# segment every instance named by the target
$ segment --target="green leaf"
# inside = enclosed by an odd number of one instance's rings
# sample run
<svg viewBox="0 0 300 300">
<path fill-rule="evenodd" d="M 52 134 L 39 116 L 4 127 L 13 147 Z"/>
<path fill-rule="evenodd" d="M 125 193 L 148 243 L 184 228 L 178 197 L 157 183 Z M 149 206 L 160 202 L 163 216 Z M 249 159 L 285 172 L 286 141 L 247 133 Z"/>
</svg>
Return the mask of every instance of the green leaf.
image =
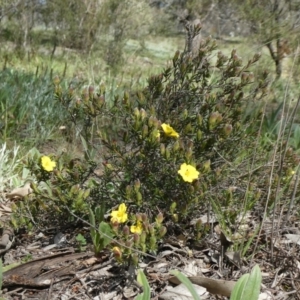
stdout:
<svg viewBox="0 0 300 300">
<path fill-rule="evenodd" d="M 238 281 L 235 285 L 231 295 L 230 300 L 236 300 L 243 299 L 240 297 L 242 297 L 245 286 L 248 280 L 250 275 L 248 274 L 244 274 Z M 251 299 L 250 299 L 248 300 L 253 300 Z"/>
<path fill-rule="evenodd" d="M 95 216 L 97 220 L 99 223 L 103 221 L 104 221 L 105 207 L 104 203 L 103 205 L 99 206 L 98 205 L 95 209 Z"/>
<path fill-rule="evenodd" d="M 136 299 L 137 300 L 150 300 L 150 286 L 146 277 L 143 271 L 141 270 L 138 271 L 137 279 L 138 283 L 142 285 L 143 287 L 143 293 L 137 296 Z"/>
<path fill-rule="evenodd" d="M 88 148 L 89 150 L 87 143 L 85 139 L 82 135 L 80 135 L 81 141 L 85 152 L 88 152 Z"/>
<path fill-rule="evenodd" d="M 239 279 L 234 288 L 231 295 L 230 300 L 243 300 L 241 299 L 257 300 L 259 297 L 260 290 L 260 286 L 262 281 L 262 277 L 260 269 L 258 265 L 257 265 L 251 270 L 253 271 L 249 274 L 245 274 Z"/>
<path fill-rule="evenodd" d="M 102 233 L 106 235 L 101 236 L 102 242 L 103 243 L 102 246 L 103 248 L 107 246 L 110 243 L 113 236 L 113 233 L 109 224 L 105 222 L 101 222 L 99 226 L 100 235 Z"/>
<path fill-rule="evenodd" d="M 89 217 L 90 223 L 94 228 L 96 225 L 95 220 L 95 216 L 91 208 L 89 208 Z"/>
<path fill-rule="evenodd" d="M 84 236 L 83 235 L 79 233 L 76 237 L 76 241 L 80 243 L 82 245 L 86 245 L 86 240 Z"/>
<path fill-rule="evenodd" d="M 170 273 L 178 278 L 186 287 L 190 292 L 192 295 L 194 300 L 200 300 L 200 298 L 193 285 L 189 279 L 184 275 L 180 272 L 176 270 L 174 270 L 170 272 Z"/>
</svg>

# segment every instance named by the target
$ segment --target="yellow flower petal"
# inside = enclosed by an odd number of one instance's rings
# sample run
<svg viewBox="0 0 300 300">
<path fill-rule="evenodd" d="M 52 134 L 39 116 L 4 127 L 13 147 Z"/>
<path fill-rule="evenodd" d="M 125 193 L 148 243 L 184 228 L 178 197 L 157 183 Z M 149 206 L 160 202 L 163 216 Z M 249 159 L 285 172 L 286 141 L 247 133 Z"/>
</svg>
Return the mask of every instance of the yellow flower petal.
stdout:
<svg viewBox="0 0 300 300">
<path fill-rule="evenodd" d="M 46 156 L 43 156 L 41 159 L 41 164 L 44 170 L 48 172 L 54 171 L 53 170 L 56 166 L 56 162 L 51 160 L 50 157 Z"/>
<path fill-rule="evenodd" d="M 114 211 L 111 212 L 111 220 L 114 224 L 114 222 L 123 223 L 127 221 L 128 217 L 127 213 L 126 212 L 127 208 L 125 204 L 123 202 L 121 205 L 120 203 L 118 210 Z"/>
<path fill-rule="evenodd" d="M 191 183 L 196 179 L 198 178 L 200 173 L 196 170 L 196 168 L 190 165 L 188 165 L 185 163 L 184 162 L 181 166 L 179 172 L 178 170 L 178 174 L 180 174 L 185 182 L 189 182 Z"/>
<path fill-rule="evenodd" d="M 164 132 L 167 136 L 172 137 L 178 138 L 179 136 L 179 135 L 169 124 L 163 123 L 161 126 Z"/>
<path fill-rule="evenodd" d="M 139 220 L 137 223 L 137 225 L 132 225 L 130 228 L 131 233 L 135 233 L 139 234 L 141 233 L 143 228 L 142 229 L 142 224 Z"/>
</svg>

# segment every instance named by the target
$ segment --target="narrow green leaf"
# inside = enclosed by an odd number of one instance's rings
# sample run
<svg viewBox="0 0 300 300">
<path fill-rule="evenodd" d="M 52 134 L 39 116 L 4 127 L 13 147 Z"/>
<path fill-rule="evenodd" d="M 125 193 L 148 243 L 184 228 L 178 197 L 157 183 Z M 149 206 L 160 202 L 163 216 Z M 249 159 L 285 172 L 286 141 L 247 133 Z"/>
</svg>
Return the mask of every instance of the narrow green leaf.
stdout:
<svg viewBox="0 0 300 300">
<path fill-rule="evenodd" d="M 256 265 L 252 270 L 248 279 L 243 296 L 243 299 L 256 300 L 259 298 L 260 288 L 262 280 L 262 277 L 260 269 L 258 265 Z"/>
<path fill-rule="evenodd" d="M 95 227 L 96 225 L 95 220 L 95 216 L 91 208 L 89 208 L 89 218 L 91 225 Z"/>
<path fill-rule="evenodd" d="M 186 287 L 192 295 L 194 300 L 200 300 L 200 298 L 193 285 L 191 282 L 185 275 L 178 271 L 176 270 L 174 270 L 170 272 L 170 273 L 178 278 Z"/>
<path fill-rule="evenodd" d="M 99 223 L 103 221 L 104 221 L 105 207 L 105 205 L 100 205 L 102 206 L 97 206 L 95 209 L 95 216 L 97 220 Z"/>
<path fill-rule="evenodd" d="M 88 147 L 87 143 L 85 139 L 81 134 L 80 136 L 83 147 L 86 153 L 88 151 Z"/>
<path fill-rule="evenodd" d="M 143 271 L 141 270 L 138 271 L 137 279 L 138 283 L 142 285 L 143 287 L 143 293 L 137 296 L 136 299 L 137 300 L 150 300 L 150 286 L 146 277 Z"/>
<path fill-rule="evenodd" d="M 249 274 L 245 274 L 239 279 L 234 288 L 232 294 L 230 298 L 230 300 L 242 300 L 244 299 L 255 300 L 259 299 L 260 287 L 262 281 L 262 277 L 260 269 L 258 265 L 257 265 L 251 270 L 253 271 Z"/>
<path fill-rule="evenodd" d="M 242 297 L 245 286 L 248 280 L 249 274 L 244 274 L 237 282 L 235 285 L 233 290 L 231 294 L 230 300 L 239 300 L 243 299 L 240 297 Z"/>
</svg>

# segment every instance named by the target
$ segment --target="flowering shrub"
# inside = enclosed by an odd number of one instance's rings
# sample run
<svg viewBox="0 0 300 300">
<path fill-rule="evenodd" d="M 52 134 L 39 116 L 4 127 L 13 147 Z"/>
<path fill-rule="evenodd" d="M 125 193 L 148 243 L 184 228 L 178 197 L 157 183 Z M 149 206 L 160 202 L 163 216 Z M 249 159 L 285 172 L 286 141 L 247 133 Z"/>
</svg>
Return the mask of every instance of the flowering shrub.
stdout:
<svg viewBox="0 0 300 300">
<path fill-rule="evenodd" d="M 37 186 L 33 189 L 37 198 L 47 203 L 47 209 L 57 212 L 52 215 L 65 220 L 75 218 L 74 214 L 85 218 L 90 217 L 91 233 L 96 253 L 109 244 L 120 261 L 127 258 L 137 259 L 132 249 L 144 251 L 156 251 L 158 242 L 166 233 L 166 227 L 162 225 L 164 220 L 179 222 L 182 229 L 189 219 L 198 215 L 201 209 L 206 209 L 210 195 L 222 206 L 230 207 L 230 218 L 236 217 L 239 207 L 232 209 L 232 195 L 228 190 L 230 178 L 236 178 L 237 169 L 231 166 L 240 159 L 240 150 L 245 149 L 250 151 L 256 141 L 256 137 L 252 130 L 259 125 L 259 118 L 243 119 L 243 110 L 264 98 L 267 91 L 267 73 L 262 73 L 259 78 L 254 78 L 250 68 L 260 59 L 258 54 L 244 64 L 234 49 L 229 57 L 219 52 L 215 63 L 211 58 L 216 45 L 212 40 L 202 41 L 197 57 L 193 57 L 187 52 L 176 52 L 170 66 L 160 74 L 151 76 L 146 87 L 142 90 L 115 97 L 111 102 L 107 101 L 105 86 L 87 88 L 83 92 L 70 89 L 64 91 L 58 80 L 54 82 L 57 100 L 68 112 L 71 120 L 77 127 L 85 151 L 83 160 L 69 160 L 63 155 L 56 160 L 56 164 L 50 159 L 42 159 L 42 170 L 33 163 L 29 163 L 29 168 L 36 173 L 39 180 L 46 182 L 48 188 L 44 190 Z M 95 154 L 96 140 L 101 142 L 100 155 Z M 201 236 L 201 225 L 198 221 L 195 228 L 197 236 Z M 104 218 L 104 207 L 111 212 L 108 220 Z M 100 205 L 102 218 L 95 219 Z M 256 195 L 254 187 L 251 194 Z M 244 199 L 243 195 L 237 201 Z"/>
</svg>

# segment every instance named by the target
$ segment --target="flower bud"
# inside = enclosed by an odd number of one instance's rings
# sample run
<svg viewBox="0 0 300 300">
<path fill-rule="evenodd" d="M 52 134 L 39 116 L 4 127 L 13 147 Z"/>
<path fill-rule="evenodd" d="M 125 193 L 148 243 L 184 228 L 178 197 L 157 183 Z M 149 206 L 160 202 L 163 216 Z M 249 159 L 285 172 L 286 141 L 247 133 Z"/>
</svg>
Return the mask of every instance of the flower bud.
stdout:
<svg viewBox="0 0 300 300">
<path fill-rule="evenodd" d="M 201 141 L 202 137 L 202 131 L 199 129 L 197 132 L 197 137 L 196 135 L 197 141 Z"/>
<path fill-rule="evenodd" d="M 166 149 L 164 144 L 161 144 L 160 147 L 160 152 L 162 156 L 165 156 L 165 153 Z"/>
<path fill-rule="evenodd" d="M 125 245 L 127 249 L 128 252 L 131 253 L 131 249 L 133 245 L 133 244 L 132 240 L 127 240 L 126 242 L 125 240 Z"/>
<path fill-rule="evenodd" d="M 148 218 L 146 214 L 144 213 L 142 213 L 141 216 L 142 222 L 144 223 L 148 222 Z"/>
<path fill-rule="evenodd" d="M 53 83 L 56 85 L 58 85 L 60 82 L 60 80 L 58 76 L 56 75 L 53 79 Z"/>
<path fill-rule="evenodd" d="M 173 151 L 176 152 L 178 151 L 180 147 L 179 142 L 177 139 L 176 141 L 173 145 Z"/>
<path fill-rule="evenodd" d="M 162 238 L 167 232 L 167 230 L 165 226 L 162 226 L 159 230 L 159 237 Z"/>
<path fill-rule="evenodd" d="M 102 108 L 103 105 L 105 101 L 105 99 L 103 95 L 102 95 L 98 97 L 97 96 L 97 100 L 96 104 L 98 108 L 98 109 Z"/>
<path fill-rule="evenodd" d="M 160 224 L 162 223 L 164 218 L 162 213 L 161 212 L 157 215 L 156 219 L 156 221 L 159 225 Z"/>
<path fill-rule="evenodd" d="M 207 172 L 210 171 L 210 167 L 211 163 L 210 160 L 206 160 L 208 161 L 204 162 L 203 167 L 203 172 Z"/>
<path fill-rule="evenodd" d="M 178 214 L 173 214 L 172 217 L 173 220 L 176 224 L 178 221 Z"/>
<path fill-rule="evenodd" d="M 140 188 L 141 184 L 139 179 L 136 179 L 134 183 L 134 188 L 135 192 L 138 192 Z"/>
<path fill-rule="evenodd" d="M 196 222 L 195 226 L 197 231 L 200 231 L 202 227 L 202 223 L 201 219 L 198 219 Z"/>
<path fill-rule="evenodd" d="M 154 117 L 153 126 L 156 128 L 160 128 L 161 126 L 161 121 L 160 121 L 155 118 Z"/>
<path fill-rule="evenodd" d="M 150 235 L 154 235 L 155 234 L 155 230 L 153 225 L 149 225 L 148 228 L 148 232 L 149 230 Z"/>
<path fill-rule="evenodd" d="M 146 125 L 144 125 L 142 131 L 142 138 L 145 139 L 148 135 L 148 126 Z"/>
<path fill-rule="evenodd" d="M 133 111 L 135 117 L 138 119 L 140 116 L 140 112 L 138 108 L 136 106 L 134 109 L 134 113 Z"/>
<path fill-rule="evenodd" d="M 159 130 L 155 129 L 154 129 L 151 134 L 151 141 L 154 142 L 160 141 L 160 134 Z"/>
<path fill-rule="evenodd" d="M 132 191 L 132 187 L 129 185 L 127 185 L 126 188 L 126 192 L 125 192 L 127 200 L 128 199 L 130 199 Z"/>
<path fill-rule="evenodd" d="M 219 167 L 215 169 L 215 173 L 218 178 L 221 174 L 221 170 L 222 172 L 221 167 L 220 169 Z"/>
<path fill-rule="evenodd" d="M 128 237 L 130 233 L 129 227 L 126 225 L 123 227 L 123 233 L 125 237 Z"/>
<path fill-rule="evenodd" d="M 92 97 L 94 93 L 94 87 L 93 86 L 89 86 L 88 91 L 89 96 Z"/>
<path fill-rule="evenodd" d="M 217 124 L 222 123 L 220 122 L 224 119 L 223 118 L 221 114 L 218 114 L 217 119 Z"/>
<path fill-rule="evenodd" d="M 120 248 L 118 247 L 113 247 L 112 252 L 113 250 L 114 257 L 120 262 L 122 259 L 122 252 Z"/>
<path fill-rule="evenodd" d="M 193 151 L 192 153 L 192 148 L 188 148 L 185 154 L 186 159 L 187 159 L 189 162 L 192 157 Z"/>
<path fill-rule="evenodd" d="M 136 233 L 134 233 L 133 237 L 134 245 L 137 246 L 139 245 L 140 241 L 140 235 Z"/>
<path fill-rule="evenodd" d="M 169 149 L 166 149 L 165 152 L 165 158 L 168 159 L 170 158 L 170 153 Z"/>
<path fill-rule="evenodd" d="M 115 222 L 111 222 L 111 226 L 113 231 L 116 233 L 118 232 L 119 228 L 119 224 L 116 220 Z"/>
<path fill-rule="evenodd" d="M 136 196 L 137 204 L 140 205 L 141 205 L 142 201 L 142 194 L 138 191 L 137 193 L 136 191 Z"/>
<path fill-rule="evenodd" d="M 143 244 L 145 244 L 146 238 L 147 236 L 145 231 L 143 231 L 140 235 L 140 242 L 141 246 Z"/>
<path fill-rule="evenodd" d="M 190 123 L 186 125 L 185 130 L 184 128 L 185 133 L 189 133 L 192 132 L 192 128 L 193 130 L 191 123 Z"/>
<path fill-rule="evenodd" d="M 147 115 L 146 111 L 142 108 L 140 111 L 141 119 L 144 120 L 145 119 Z"/>
<path fill-rule="evenodd" d="M 254 63 L 255 61 L 259 60 L 260 56 L 261 58 L 261 53 L 256 53 L 253 57 L 253 59 Z"/>
<path fill-rule="evenodd" d="M 139 257 L 137 253 L 133 253 L 131 256 L 131 258 L 133 266 L 137 267 L 139 262 Z"/>
<path fill-rule="evenodd" d="M 99 88 L 100 94 L 105 94 L 106 90 L 106 87 L 104 83 L 101 83 Z"/>
<path fill-rule="evenodd" d="M 148 120 L 148 126 L 151 128 L 154 124 L 154 117 L 151 115 Z"/>
<path fill-rule="evenodd" d="M 215 111 L 217 112 L 213 112 L 209 117 L 209 122 L 208 120 L 209 126 L 209 128 L 210 130 L 215 128 L 221 121 L 222 120 L 222 116 L 219 112 Z"/>
<path fill-rule="evenodd" d="M 173 202 L 170 207 L 170 212 L 172 215 L 175 211 L 177 204 L 176 202 Z"/>
<path fill-rule="evenodd" d="M 136 216 L 136 221 L 138 222 L 142 222 L 143 217 L 142 216 L 140 213 L 138 213 L 134 216 Z"/>
<path fill-rule="evenodd" d="M 196 192 L 200 191 L 201 187 L 200 181 L 198 180 L 194 180 L 192 183 L 192 184 L 194 188 L 195 193 Z M 201 176 L 201 175 L 202 174 L 198 175 Z"/>
<path fill-rule="evenodd" d="M 156 250 L 157 248 L 157 240 L 155 236 L 151 236 L 150 239 L 149 243 L 150 245 L 150 250 Z"/>
<path fill-rule="evenodd" d="M 186 119 L 188 117 L 188 113 L 187 109 L 184 109 L 183 114 L 183 119 Z"/>
<path fill-rule="evenodd" d="M 195 190 L 193 185 L 189 185 L 188 189 L 189 189 L 190 194 L 192 194 L 196 191 Z"/>
<path fill-rule="evenodd" d="M 199 115 L 201 114 L 197 115 L 197 123 L 200 127 L 202 125 L 203 119 L 201 115 Z"/>
<path fill-rule="evenodd" d="M 249 78 L 247 73 L 245 72 L 244 71 L 241 75 L 241 82 L 242 84 L 246 84 L 248 82 L 248 78 Z"/>
<path fill-rule="evenodd" d="M 248 76 L 249 80 L 249 82 L 253 82 L 254 80 L 254 76 L 253 72 L 249 72 Z"/>
<path fill-rule="evenodd" d="M 232 131 L 233 128 L 231 124 L 225 124 L 224 129 L 223 127 L 223 132 L 225 136 L 229 136 Z"/>
<path fill-rule="evenodd" d="M 89 100 L 89 94 L 87 89 L 85 89 L 82 94 L 82 98 L 85 103 L 87 103 Z"/>
</svg>

